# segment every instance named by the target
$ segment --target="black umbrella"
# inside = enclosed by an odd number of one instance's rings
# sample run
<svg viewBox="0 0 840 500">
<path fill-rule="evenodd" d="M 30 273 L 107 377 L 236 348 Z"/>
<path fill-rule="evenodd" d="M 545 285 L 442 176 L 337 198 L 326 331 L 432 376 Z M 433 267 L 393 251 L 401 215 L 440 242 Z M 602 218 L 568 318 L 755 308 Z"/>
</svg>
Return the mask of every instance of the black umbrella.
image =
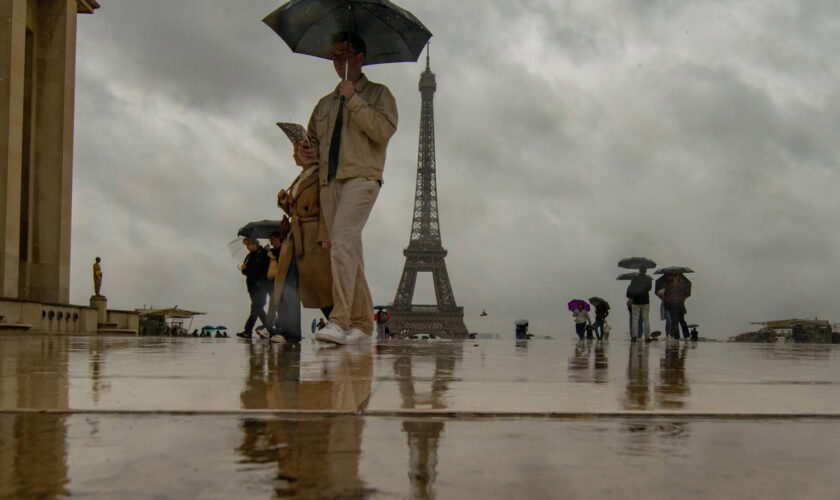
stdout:
<svg viewBox="0 0 840 500">
<path fill-rule="evenodd" d="M 624 273 L 619 275 L 616 279 L 619 280 L 631 280 L 638 276 L 640 276 L 640 273 L 636 272 L 633 272 L 629 273 Z"/>
<path fill-rule="evenodd" d="M 599 304 L 603 304 L 608 310 L 610 308 L 609 303 L 605 300 L 599 297 L 589 297 L 589 302 L 597 308 Z"/>
<path fill-rule="evenodd" d="M 694 273 L 694 271 L 690 268 L 682 266 L 670 266 L 658 270 L 653 274 L 661 274 L 665 275 L 670 274 L 677 274 Z"/>
<path fill-rule="evenodd" d="M 671 276 L 676 275 L 677 279 L 679 283 L 683 288 L 687 297 L 691 297 L 692 284 L 690 280 L 683 275 L 678 273 L 667 273 L 662 276 L 656 280 L 654 290 L 657 291 L 665 288 L 670 275 Z"/>
<path fill-rule="evenodd" d="M 277 220 L 262 220 L 249 223 L 239 229 L 237 235 L 245 238 L 254 239 L 267 239 L 272 232 L 280 230 L 281 221 Z"/>
<path fill-rule="evenodd" d="M 650 259 L 643 257 L 630 257 L 622 259 L 618 262 L 618 266 L 627 269 L 639 269 L 643 268 L 647 269 L 656 268 L 656 263 Z"/>
<path fill-rule="evenodd" d="M 331 46 L 333 35 L 347 30 L 356 33 L 366 43 L 365 65 L 398 62 L 416 62 L 426 44 L 432 35 L 426 27 L 410 12 L 386 0 L 291 0 L 267 16 L 263 21 L 277 33 L 294 52 L 328 59 L 332 59 Z"/>
</svg>

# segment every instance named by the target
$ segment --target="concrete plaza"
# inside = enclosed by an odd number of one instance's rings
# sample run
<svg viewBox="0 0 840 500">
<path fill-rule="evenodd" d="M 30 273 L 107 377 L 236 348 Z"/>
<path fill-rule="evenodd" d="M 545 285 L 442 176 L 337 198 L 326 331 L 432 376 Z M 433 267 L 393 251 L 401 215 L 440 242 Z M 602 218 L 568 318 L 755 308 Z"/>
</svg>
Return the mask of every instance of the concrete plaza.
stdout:
<svg viewBox="0 0 840 500">
<path fill-rule="evenodd" d="M 256 498 L 297 496 L 304 498 L 779 498 L 836 498 L 840 492 L 838 449 L 840 445 L 840 350 L 835 346 L 663 342 L 633 345 L 621 338 L 608 341 L 480 341 L 388 344 L 359 347 L 321 347 L 307 340 L 298 346 L 226 339 L 20 335 L 0 335 L 0 497 L 55 497 Z"/>
</svg>

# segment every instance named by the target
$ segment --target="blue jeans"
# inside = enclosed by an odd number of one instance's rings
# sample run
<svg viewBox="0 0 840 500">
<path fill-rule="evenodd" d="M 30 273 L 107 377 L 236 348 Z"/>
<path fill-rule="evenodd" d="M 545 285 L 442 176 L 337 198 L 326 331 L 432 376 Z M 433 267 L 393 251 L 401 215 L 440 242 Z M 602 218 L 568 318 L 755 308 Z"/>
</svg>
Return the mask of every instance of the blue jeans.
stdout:
<svg viewBox="0 0 840 500">
<path fill-rule="evenodd" d="M 604 330 L 605 318 L 600 318 L 596 317 L 596 319 L 593 324 L 594 329 L 597 339 L 604 339 Z"/>
<path fill-rule="evenodd" d="M 585 332 L 587 323 L 576 323 L 575 325 L 576 329 L 576 333 L 580 340 L 584 339 Z"/>
</svg>

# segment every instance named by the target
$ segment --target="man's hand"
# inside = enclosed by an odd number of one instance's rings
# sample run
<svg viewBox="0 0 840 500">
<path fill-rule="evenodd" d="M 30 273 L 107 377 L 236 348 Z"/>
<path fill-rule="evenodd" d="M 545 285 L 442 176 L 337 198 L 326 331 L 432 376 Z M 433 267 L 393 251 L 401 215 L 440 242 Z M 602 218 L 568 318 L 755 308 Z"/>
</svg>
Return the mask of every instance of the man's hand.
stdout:
<svg viewBox="0 0 840 500">
<path fill-rule="evenodd" d="M 288 197 L 287 193 L 285 189 L 281 189 L 277 194 L 277 198 L 278 204 L 282 204 L 287 201 L 287 197 Z"/>
<path fill-rule="evenodd" d="M 345 100 L 349 100 L 355 93 L 354 83 L 348 80 L 344 80 L 340 84 L 338 89 L 339 95 L 345 98 Z"/>
</svg>

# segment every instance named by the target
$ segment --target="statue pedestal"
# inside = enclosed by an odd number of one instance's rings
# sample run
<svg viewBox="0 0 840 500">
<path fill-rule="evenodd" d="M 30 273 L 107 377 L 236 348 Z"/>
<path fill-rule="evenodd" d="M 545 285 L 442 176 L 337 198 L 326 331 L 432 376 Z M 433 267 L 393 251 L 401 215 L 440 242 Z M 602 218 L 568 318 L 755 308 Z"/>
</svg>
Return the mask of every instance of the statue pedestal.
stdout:
<svg viewBox="0 0 840 500">
<path fill-rule="evenodd" d="M 107 322 L 107 297 L 100 295 L 94 295 L 90 297 L 90 307 L 96 309 L 98 319 L 98 323 L 102 324 Z"/>
</svg>

